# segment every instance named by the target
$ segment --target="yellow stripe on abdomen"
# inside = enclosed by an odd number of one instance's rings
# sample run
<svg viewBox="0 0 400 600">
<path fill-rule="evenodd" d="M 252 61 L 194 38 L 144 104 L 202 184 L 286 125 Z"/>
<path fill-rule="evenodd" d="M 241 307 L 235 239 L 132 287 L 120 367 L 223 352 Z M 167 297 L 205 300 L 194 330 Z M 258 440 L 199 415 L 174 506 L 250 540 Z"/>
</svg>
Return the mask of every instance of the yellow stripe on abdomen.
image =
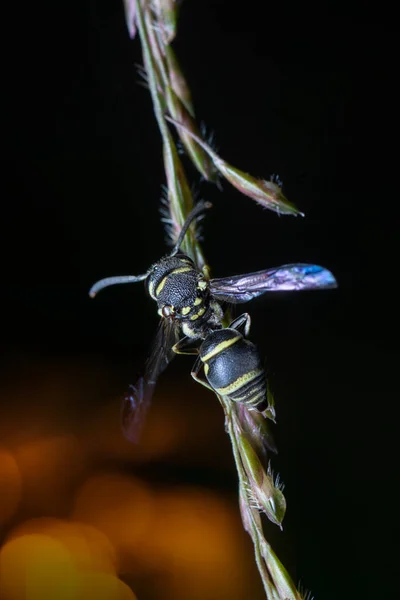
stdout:
<svg viewBox="0 0 400 600">
<path fill-rule="evenodd" d="M 241 335 L 232 338 L 219 343 L 207 354 L 205 356 L 201 357 L 202 362 L 206 362 L 211 358 L 222 352 L 222 351 L 231 346 L 238 341 L 242 339 Z"/>
<path fill-rule="evenodd" d="M 242 387 L 255 378 L 263 373 L 263 369 L 256 369 L 251 371 L 239 377 L 233 382 L 227 386 L 223 388 L 216 388 L 217 393 L 224 396 L 228 396 Z"/>
</svg>

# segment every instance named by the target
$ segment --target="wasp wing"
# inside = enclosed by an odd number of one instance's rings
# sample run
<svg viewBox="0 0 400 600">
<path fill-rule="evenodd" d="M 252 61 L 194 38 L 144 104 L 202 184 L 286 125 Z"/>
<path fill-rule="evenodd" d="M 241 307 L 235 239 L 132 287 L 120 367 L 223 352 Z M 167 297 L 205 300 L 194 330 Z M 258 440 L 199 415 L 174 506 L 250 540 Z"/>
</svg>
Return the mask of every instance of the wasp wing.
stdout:
<svg viewBox="0 0 400 600">
<path fill-rule="evenodd" d="M 239 303 L 246 302 L 267 292 L 276 291 L 291 291 L 333 288 L 337 287 L 337 282 L 331 272 L 321 266 L 299 263 L 295 263 L 247 274 L 210 280 L 210 290 L 212 295 L 218 299 L 231 303 Z"/>
<path fill-rule="evenodd" d="M 121 411 L 121 424 L 124 435 L 129 441 L 137 443 L 140 435 L 141 429 L 151 402 L 157 380 L 160 375 L 165 369 L 175 355 L 172 348 L 178 340 L 178 331 L 176 326 L 172 321 L 165 319 L 161 319 L 152 346 L 150 354 L 146 362 L 143 375 L 137 380 L 135 384 L 130 386 L 129 390 L 123 400 Z"/>
</svg>

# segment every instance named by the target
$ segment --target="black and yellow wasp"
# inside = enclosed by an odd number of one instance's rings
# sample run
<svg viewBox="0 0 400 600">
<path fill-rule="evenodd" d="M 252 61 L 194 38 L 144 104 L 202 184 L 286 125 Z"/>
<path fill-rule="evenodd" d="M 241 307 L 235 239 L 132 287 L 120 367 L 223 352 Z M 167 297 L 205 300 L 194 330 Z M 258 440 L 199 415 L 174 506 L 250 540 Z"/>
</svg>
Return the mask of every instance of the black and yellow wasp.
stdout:
<svg viewBox="0 0 400 600">
<path fill-rule="evenodd" d="M 138 276 L 119 276 L 102 279 L 92 286 L 89 293 L 92 298 L 101 290 L 110 285 L 143 281 L 150 296 L 157 302 L 160 321 L 157 333 L 143 373 L 124 400 L 122 412 L 122 426 L 125 436 L 131 440 L 135 440 L 145 413 L 150 403 L 158 377 L 177 353 L 198 355 L 191 375 L 198 381 L 218 393 L 234 401 L 241 402 L 251 409 L 261 410 L 265 409 L 266 387 L 265 373 L 256 347 L 247 339 L 250 327 L 250 317 L 245 313 L 233 321 L 228 328 L 223 327 L 224 312 L 221 303 L 243 303 L 270 291 L 290 291 L 333 288 L 337 286 L 335 279 L 331 272 L 320 266 L 297 263 L 246 274 L 214 279 L 207 278 L 207 269 L 200 270 L 192 259 L 181 251 L 182 242 L 191 223 L 212 205 L 206 202 L 198 202 L 183 225 L 178 239 L 171 253 L 152 265 L 146 273 Z M 199 375 L 203 368 L 205 377 Z"/>
</svg>

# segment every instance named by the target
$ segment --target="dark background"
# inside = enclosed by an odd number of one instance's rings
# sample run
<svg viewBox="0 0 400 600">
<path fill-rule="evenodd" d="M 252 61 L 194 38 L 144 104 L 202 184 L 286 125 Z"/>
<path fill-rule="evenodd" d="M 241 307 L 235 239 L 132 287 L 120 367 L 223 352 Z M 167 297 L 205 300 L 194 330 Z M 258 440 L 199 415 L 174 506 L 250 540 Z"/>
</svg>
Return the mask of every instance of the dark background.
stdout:
<svg viewBox="0 0 400 600">
<path fill-rule="evenodd" d="M 283 535 L 273 543 L 296 581 L 300 578 L 320 598 L 392 598 L 396 594 L 388 577 L 388 560 L 393 553 L 396 518 L 398 362 L 398 206 L 397 173 L 390 158 L 392 93 L 391 74 L 395 42 L 389 23 L 372 14 L 357 18 L 356 5 L 348 5 L 344 17 L 335 3 L 303 4 L 295 10 L 288 2 L 267 6 L 261 0 L 236 7 L 229 1 L 188 0 L 182 4 L 178 36 L 174 45 L 191 88 L 198 119 L 214 132 L 219 155 L 244 170 L 267 178 L 275 172 L 282 178 L 285 195 L 305 213 L 305 218 L 281 217 L 265 211 L 224 182 L 222 193 L 210 184 L 198 183 L 199 194 L 215 205 L 204 223 L 204 248 L 215 277 L 297 261 L 321 264 L 332 270 L 340 285 L 336 291 L 264 297 L 245 307 L 252 315 L 252 338 L 266 356 L 269 379 L 276 398 L 278 418 L 276 435 L 280 452 L 273 465 L 285 480 L 288 509 Z M 109 290 L 92 302 L 86 293 L 96 279 L 119 273 L 142 273 L 167 250 L 158 211 L 163 175 L 159 137 L 148 93 L 139 83 L 134 64 L 141 63 L 140 44 L 128 38 L 121 1 L 88 1 L 76 7 L 31 7 L 32 14 L 10 16 L 4 25 L 8 30 L 4 78 L 6 135 L 3 141 L 2 296 L 3 412 L 14 389 L 34 389 L 50 365 L 68 364 L 77 389 L 83 384 L 88 400 L 82 404 L 70 397 L 71 413 L 61 412 L 60 420 L 86 418 L 111 395 L 118 395 L 134 377 L 149 347 L 157 321 L 154 307 L 140 285 Z M 198 483 L 234 496 L 237 482 L 228 462 L 227 472 L 180 464 L 176 457 L 150 466 L 142 472 L 151 481 Z M 194 416 L 199 402 L 210 406 L 214 400 L 205 390 L 191 391 L 190 359 L 179 358 L 158 384 L 172 390 L 176 405 Z M 22 414 L 35 412 L 35 393 L 18 406 Z M 198 182 L 197 175 L 186 160 L 190 181 Z M 201 439 L 205 446 L 213 445 L 205 430 Z M 218 409 L 210 408 L 210 419 L 220 419 Z M 221 452 L 230 453 L 224 440 Z"/>
</svg>

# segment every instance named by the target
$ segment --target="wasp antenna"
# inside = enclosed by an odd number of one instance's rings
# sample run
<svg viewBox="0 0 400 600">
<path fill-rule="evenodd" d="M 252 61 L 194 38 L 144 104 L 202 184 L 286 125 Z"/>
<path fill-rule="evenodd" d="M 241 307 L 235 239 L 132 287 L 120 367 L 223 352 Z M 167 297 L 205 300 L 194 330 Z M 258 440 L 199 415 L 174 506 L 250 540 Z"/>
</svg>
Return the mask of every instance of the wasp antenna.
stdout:
<svg viewBox="0 0 400 600">
<path fill-rule="evenodd" d="M 112 285 L 128 283 L 134 283 L 145 280 L 147 276 L 147 273 L 137 276 L 125 275 L 127 276 L 117 276 L 105 278 L 97 282 L 90 288 L 89 293 L 89 297 L 94 298 L 97 294 L 97 293 L 103 289 Z"/>
<path fill-rule="evenodd" d="M 188 229 L 193 220 L 201 214 L 212 207 L 211 203 L 207 201 L 199 201 L 189 214 L 181 230 L 177 241 L 171 253 L 171 257 L 177 254 Z"/>
</svg>

